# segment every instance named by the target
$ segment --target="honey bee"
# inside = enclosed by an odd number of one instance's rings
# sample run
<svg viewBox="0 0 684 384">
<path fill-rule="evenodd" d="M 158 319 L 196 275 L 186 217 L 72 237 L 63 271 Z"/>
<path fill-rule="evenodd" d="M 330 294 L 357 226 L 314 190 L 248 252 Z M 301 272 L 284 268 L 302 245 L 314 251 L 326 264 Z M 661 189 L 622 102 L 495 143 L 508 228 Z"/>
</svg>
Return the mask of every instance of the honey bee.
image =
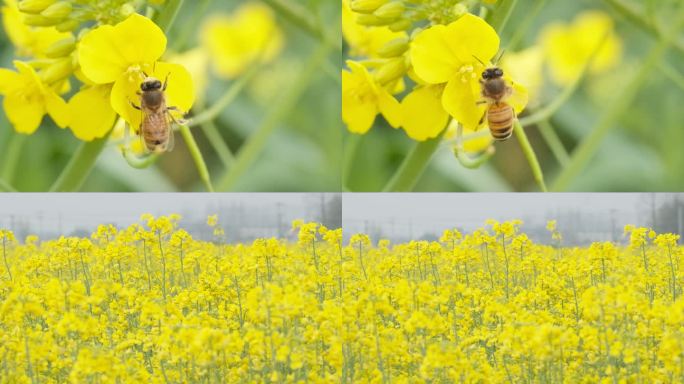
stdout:
<svg viewBox="0 0 684 384">
<path fill-rule="evenodd" d="M 487 108 L 480 122 L 481 124 L 486 117 L 491 134 L 496 141 L 502 141 L 508 139 L 511 135 L 513 131 L 513 125 L 516 115 L 512 106 L 505 102 L 507 98 L 512 95 L 513 89 L 503 78 L 503 70 L 495 66 L 486 69 L 482 74 L 480 82 L 482 87 L 481 94 L 484 100 L 478 102 L 478 104 L 487 104 Z"/>
<path fill-rule="evenodd" d="M 149 152 L 159 153 L 172 150 L 174 146 L 174 139 L 172 123 L 180 124 L 173 116 L 170 111 L 178 111 L 176 107 L 166 105 L 165 91 L 168 83 L 168 74 L 163 83 L 159 80 L 150 76 L 143 72 L 145 77 L 140 85 L 140 91 L 136 92 L 140 97 L 140 104 L 139 106 L 131 102 L 131 105 L 142 112 L 142 117 L 141 124 L 137 132 Z"/>
</svg>

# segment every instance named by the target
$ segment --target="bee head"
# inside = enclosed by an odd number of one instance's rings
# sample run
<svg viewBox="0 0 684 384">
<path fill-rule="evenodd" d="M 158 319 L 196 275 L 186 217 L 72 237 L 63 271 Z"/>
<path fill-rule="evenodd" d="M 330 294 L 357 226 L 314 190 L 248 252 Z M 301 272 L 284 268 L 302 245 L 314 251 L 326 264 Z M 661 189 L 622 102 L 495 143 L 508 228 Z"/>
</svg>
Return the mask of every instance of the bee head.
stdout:
<svg viewBox="0 0 684 384">
<path fill-rule="evenodd" d="M 150 91 L 157 90 L 161 89 L 162 86 L 161 81 L 153 77 L 148 77 L 143 80 L 143 81 L 140 86 L 141 90 L 144 91 Z"/>
<path fill-rule="evenodd" d="M 492 79 L 499 78 L 503 76 L 503 72 L 500 68 L 496 67 L 491 67 L 493 68 L 487 68 L 482 74 L 482 78 L 486 80 Z"/>
</svg>

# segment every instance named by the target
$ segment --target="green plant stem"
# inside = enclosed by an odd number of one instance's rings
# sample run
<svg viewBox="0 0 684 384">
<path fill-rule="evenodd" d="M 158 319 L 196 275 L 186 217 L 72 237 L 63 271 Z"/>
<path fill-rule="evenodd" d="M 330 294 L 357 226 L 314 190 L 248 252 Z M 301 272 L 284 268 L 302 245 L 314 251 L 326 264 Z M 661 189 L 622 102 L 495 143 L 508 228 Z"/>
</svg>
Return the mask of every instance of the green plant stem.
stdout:
<svg viewBox="0 0 684 384">
<path fill-rule="evenodd" d="M 553 101 L 542 108 L 529 115 L 519 118 L 521 125 L 528 126 L 548 119 L 566 103 L 579 86 L 584 76 L 583 76 L 586 71 L 586 65 L 584 70 L 583 70 L 581 75 L 579 75 L 575 81 L 564 89 L 561 93 L 556 96 Z"/>
<path fill-rule="evenodd" d="M 141 157 L 135 156 L 131 151 L 124 148 L 122 151 L 122 155 L 130 167 L 137 169 L 144 169 L 149 167 L 157 161 L 159 157 L 159 153 L 155 153 L 147 154 Z"/>
<path fill-rule="evenodd" d="M 212 147 L 215 151 L 226 169 L 230 168 L 235 160 L 235 158 L 232 152 L 224 140 L 215 124 L 214 124 L 213 120 L 206 120 L 201 126 L 202 131 L 208 139 Z"/>
<path fill-rule="evenodd" d="M 442 140 L 442 136 L 446 130 L 444 130 L 435 138 L 416 143 L 414 147 L 404 160 L 393 176 L 383 188 L 383 192 L 406 192 L 411 191 L 427 166 L 429 162 Z"/>
<path fill-rule="evenodd" d="M 603 0 L 607 3 L 619 13 L 623 15 L 628 20 L 634 24 L 655 37 L 660 40 L 666 39 L 666 35 L 653 21 L 643 17 L 643 12 L 640 10 L 636 10 L 633 6 L 625 4 L 625 2 L 621 0 Z M 684 43 L 680 40 L 673 40 L 672 45 L 679 51 L 684 53 Z"/>
<path fill-rule="evenodd" d="M 249 81 L 259 72 L 260 66 L 258 65 L 254 65 L 246 73 L 233 83 L 219 99 L 209 108 L 199 113 L 188 121 L 188 126 L 191 127 L 199 125 L 214 119 L 226 108 L 234 101 Z"/>
<path fill-rule="evenodd" d="M 49 189 L 50 192 L 69 192 L 76 191 L 80 188 L 93 167 L 97 158 L 103 149 L 112 131 L 111 130 L 102 138 L 87 142 L 82 142 L 58 178 Z"/>
<path fill-rule="evenodd" d="M 341 50 L 341 40 L 333 39 L 327 35 L 315 16 L 310 13 L 303 5 L 287 0 L 262 0 L 267 4 L 287 18 L 294 24 L 301 28 L 303 30 L 339 51 Z"/>
<path fill-rule="evenodd" d="M 197 169 L 201 179 L 209 192 L 214 192 L 209 173 L 201 152 L 188 126 L 186 125 L 180 125 L 180 132 L 184 139 L 192 157 Z"/>
<path fill-rule="evenodd" d="M 4 180 L 2 179 L 0 179 L 0 191 L 5 192 L 17 192 L 17 190 Z"/>
<path fill-rule="evenodd" d="M 519 0 L 500 0 L 498 5 L 496 9 L 492 14 L 490 22 L 491 26 L 496 30 L 499 35 L 501 35 L 509 20 L 518 1 Z"/>
<path fill-rule="evenodd" d="M 561 166 L 564 167 L 569 163 L 570 157 L 567 151 L 563 145 L 560 139 L 555 130 L 548 120 L 543 120 L 538 123 L 538 128 L 540 133 L 542 137 L 545 141 L 554 156 Z"/>
<path fill-rule="evenodd" d="M 252 164 L 262 150 L 281 119 L 295 107 L 301 96 L 307 88 L 318 68 L 325 59 L 330 51 L 330 46 L 324 44 L 319 46 L 309 58 L 300 72 L 299 76 L 295 79 L 279 101 L 269 112 L 256 130 L 247 140 L 240 149 L 232 166 L 224 176 L 218 183 L 218 190 L 225 191 L 232 189 L 237 181 L 247 170 Z"/>
<path fill-rule="evenodd" d="M 348 187 L 348 185 L 356 156 L 358 148 L 362 140 L 363 135 L 353 134 L 349 134 L 345 143 L 344 148 L 344 161 L 343 165 L 342 186 L 344 187 Z"/>
<path fill-rule="evenodd" d="M 495 149 L 493 146 L 489 146 L 482 154 L 474 158 L 472 158 L 466 154 L 464 147 L 462 134 L 463 128 L 461 124 L 456 123 L 457 127 L 456 145 L 453 150 L 456 157 L 460 164 L 466 168 L 471 169 L 475 169 L 480 167 L 484 163 L 490 159 L 495 153 Z"/>
<path fill-rule="evenodd" d="M 156 23 L 167 35 L 170 30 L 185 0 L 167 0 L 166 4 L 162 11 L 158 15 L 156 19 Z"/>
<path fill-rule="evenodd" d="M 665 62 L 659 62 L 659 69 L 672 81 L 684 91 L 684 75 L 678 72 L 678 70 L 673 67 L 669 63 Z"/>
<path fill-rule="evenodd" d="M 13 181 L 17 168 L 18 161 L 24 144 L 27 137 L 27 135 L 19 134 L 13 132 L 5 150 L 6 151 L 2 165 L 2 170 L 0 173 L 1 178 L 10 183 Z"/>
<path fill-rule="evenodd" d="M 523 20 L 515 31 L 512 36 L 509 40 L 507 45 L 507 49 L 511 51 L 517 51 L 519 45 L 527 32 L 537 18 L 538 14 L 542 10 L 546 3 L 546 0 L 537 0 L 535 5 L 532 11 L 528 12 Z"/>
<path fill-rule="evenodd" d="M 627 85 L 619 94 L 616 100 L 605 108 L 604 112 L 592 128 L 589 135 L 581 143 L 573 153 L 569 164 L 562 171 L 557 178 L 552 188 L 555 191 L 566 190 L 569 185 L 586 166 L 598 149 L 600 144 L 611 129 L 615 124 L 615 122 L 631 104 L 643 82 L 652 74 L 652 69 L 655 65 L 662 57 L 671 42 L 664 40 L 657 43 L 651 50 L 642 64 L 640 69 L 627 84 Z"/>
<path fill-rule="evenodd" d="M 199 5 L 195 5 L 193 14 L 190 20 L 184 23 L 181 31 L 177 33 L 177 36 L 172 43 L 172 50 L 176 52 L 181 52 L 185 50 L 188 40 L 197 33 L 198 27 L 202 18 L 206 15 L 206 11 L 213 0 L 201 0 L 195 2 Z"/>
<path fill-rule="evenodd" d="M 519 120 L 514 120 L 514 132 L 520 144 L 520 146 L 531 168 L 535 180 L 543 192 L 548 192 L 545 184 L 542 170 L 535 153 L 527 137 L 523 127 Z"/>
</svg>

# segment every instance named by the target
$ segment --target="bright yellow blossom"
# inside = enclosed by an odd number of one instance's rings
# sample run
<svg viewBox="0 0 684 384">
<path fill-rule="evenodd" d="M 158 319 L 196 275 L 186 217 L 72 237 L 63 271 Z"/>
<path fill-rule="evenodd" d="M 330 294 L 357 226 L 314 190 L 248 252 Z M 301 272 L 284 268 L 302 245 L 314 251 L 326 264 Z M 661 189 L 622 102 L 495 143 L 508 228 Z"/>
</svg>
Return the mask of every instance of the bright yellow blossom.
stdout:
<svg viewBox="0 0 684 384">
<path fill-rule="evenodd" d="M 49 47 L 56 42 L 71 37 L 70 33 L 57 31 L 54 27 L 40 27 L 40 28 L 29 26 L 24 23 L 26 15 L 18 10 L 16 0 L 4 0 L 4 6 L 2 6 L 2 13 L 3 25 L 9 39 L 16 48 L 18 56 L 44 58 Z"/>
<path fill-rule="evenodd" d="M 577 16 L 571 23 L 556 22 L 545 26 L 540 35 L 540 40 L 548 62 L 552 80 L 561 85 L 566 85 L 574 82 L 589 61 L 589 72 L 595 74 L 603 72 L 615 66 L 619 61 L 622 50 L 622 42 L 614 30 L 613 20 L 610 15 L 600 11 L 585 11 Z"/>
<path fill-rule="evenodd" d="M 477 104 L 481 99 L 480 75 L 486 66 L 482 63 L 487 63 L 495 56 L 499 49 L 499 38 L 494 29 L 479 17 L 469 14 L 465 14 L 449 25 L 436 25 L 423 30 L 412 40 L 410 53 L 412 65 L 417 76 L 423 81 L 429 84 L 446 84 L 441 99 L 444 109 L 467 129 L 473 130 L 477 128 L 486 106 Z M 508 101 L 514 108 L 516 113 L 520 113 L 527 103 L 527 97 L 525 89 L 513 81 L 505 74 L 505 78 L 512 84 L 514 96 Z"/>
<path fill-rule="evenodd" d="M 208 51 L 214 68 L 219 75 L 230 79 L 238 76 L 251 66 L 272 61 L 280 52 L 284 45 L 284 38 L 282 32 L 276 23 L 275 18 L 270 8 L 260 3 L 254 2 L 249 2 L 239 7 L 232 15 L 216 15 L 207 20 L 201 31 L 201 41 Z"/>
<path fill-rule="evenodd" d="M 384 88 L 375 82 L 364 66 L 353 61 L 347 61 L 347 65 L 351 70 L 342 70 L 342 118 L 351 133 L 365 134 L 371 127 L 378 113 L 382 114 L 391 126 L 396 127 L 401 126 L 402 114 L 399 102 Z"/>
<path fill-rule="evenodd" d="M 58 126 L 65 127 L 69 122 L 70 117 L 66 103 L 56 92 L 39 78 L 32 66 L 20 61 L 13 61 L 18 72 L 0 68 L 0 94 L 4 95 L 3 106 L 9 120 L 17 132 L 31 135 L 39 126 L 46 112 Z"/>
<path fill-rule="evenodd" d="M 82 72 L 94 84 L 112 84 L 110 99 L 111 107 L 132 127 L 137 131 L 141 121 L 141 112 L 133 107 L 131 102 L 139 106 L 140 85 L 145 74 L 169 83 L 165 93 L 167 106 L 177 107 L 178 111 L 171 112 L 178 119 L 191 108 L 195 98 L 194 89 L 191 77 L 187 70 L 181 65 L 157 61 L 166 50 L 166 37 L 159 27 L 150 20 L 138 14 L 134 14 L 115 26 L 103 25 L 89 32 L 83 37 L 78 46 L 78 54 Z M 93 97 L 91 106 L 97 110 L 102 110 L 102 97 L 98 98 Z M 89 88 L 85 88 L 80 92 L 88 92 Z M 136 38 L 142 35 L 145 39 Z"/>
</svg>

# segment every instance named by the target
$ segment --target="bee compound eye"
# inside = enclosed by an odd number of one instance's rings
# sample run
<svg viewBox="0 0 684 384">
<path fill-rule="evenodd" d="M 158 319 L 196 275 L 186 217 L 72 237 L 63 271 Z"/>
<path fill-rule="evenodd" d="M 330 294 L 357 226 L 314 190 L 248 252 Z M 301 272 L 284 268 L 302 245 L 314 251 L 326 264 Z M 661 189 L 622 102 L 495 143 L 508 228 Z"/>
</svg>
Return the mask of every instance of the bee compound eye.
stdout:
<svg viewBox="0 0 684 384">
<path fill-rule="evenodd" d="M 483 72 L 482 73 L 482 78 L 484 79 L 488 79 L 489 75 L 488 77 L 488 73 L 489 72 L 485 71 Z"/>
<path fill-rule="evenodd" d="M 501 69 L 497 68 L 495 71 L 496 76 L 503 76 L 503 71 Z"/>
</svg>

